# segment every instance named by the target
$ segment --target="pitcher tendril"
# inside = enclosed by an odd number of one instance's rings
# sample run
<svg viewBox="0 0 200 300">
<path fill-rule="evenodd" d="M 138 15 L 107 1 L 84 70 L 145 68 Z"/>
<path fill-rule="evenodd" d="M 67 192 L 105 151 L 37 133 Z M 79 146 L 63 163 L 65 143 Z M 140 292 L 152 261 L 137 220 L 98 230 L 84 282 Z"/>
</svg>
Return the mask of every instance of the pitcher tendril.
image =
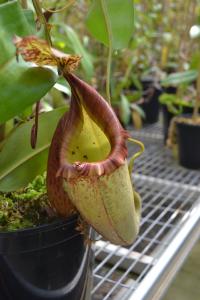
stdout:
<svg viewBox="0 0 200 300">
<path fill-rule="evenodd" d="M 38 129 L 38 123 L 39 113 L 40 105 L 40 101 L 37 101 L 35 110 L 34 123 L 31 130 L 31 146 L 34 150 L 35 149 L 37 141 Z"/>
<path fill-rule="evenodd" d="M 143 143 L 139 141 L 132 138 L 128 138 L 128 141 L 133 143 L 134 144 L 138 145 L 140 147 L 140 151 L 139 151 L 130 158 L 129 163 L 129 170 L 130 176 L 133 171 L 134 163 L 135 159 L 139 157 L 144 151 L 145 150 L 144 145 Z"/>
</svg>

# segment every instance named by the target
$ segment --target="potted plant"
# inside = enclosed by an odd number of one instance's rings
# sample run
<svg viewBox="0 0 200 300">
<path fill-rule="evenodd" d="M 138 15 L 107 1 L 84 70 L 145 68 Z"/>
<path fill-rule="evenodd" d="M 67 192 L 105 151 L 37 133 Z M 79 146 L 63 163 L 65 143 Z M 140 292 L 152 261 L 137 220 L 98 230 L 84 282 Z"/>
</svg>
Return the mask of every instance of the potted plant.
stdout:
<svg viewBox="0 0 200 300">
<path fill-rule="evenodd" d="M 142 149 L 131 158 L 128 166 L 126 140 L 131 140 L 128 134 L 122 127 L 108 103 L 90 86 L 73 74 L 80 60 L 80 56 L 64 54 L 51 47 L 48 26 L 43 27 L 48 41 L 39 38 L 35 35 L 33 15 L 29 10 L 23 11 L 17 1 L 11 1 L 0 6 L 1 44 L 6 54 L 0 62 L 1 80 L 0 119 L 1 132 L 0 171 L 0 203 L 1 207 L 0 218 L 1 223 L 0 242 L 0 297 L 5 300 L 18 298 L 38 300 L 49 299 L 90 299 L 87 291 L 90 257 L 90 246 L 85 237 L 90 237 L 88 224 L 90 224 L 107 239 L 117 244 L 131 244 L 138 233 L 140 214 L 140 197 L 132 187 L 130 176 L 135 158 L 143 152 L 143 146 L 140 142 L 132 140 Z M 25 109 L 41 99 L 57 80 L 57 73 L 46 65 L 53 67 L 67 80 L 71 88 L 72 97 L 68 112 L 65 106 L 40 115 L 40 106 L 37 102 L 33 118 L 27 121 L 28 113 Z M 46 23 L 38 1 L 33 1 L 39 19 Z M 91 19 L 98 12 L 98 2 L 91 9 Z M 106 4 L 103 0 L 102 12 L 107 18 L 108 13 Z M 47 168 L 47 175 L 35 176 L 43 173 Z M 126 8 L 132 9 L 132 0 Z M 14 16 L 15 26 L 10 21 Z M 40 67 L 33 66 L 33 62 Z"/>
<path fill-rule="evenodd" d="M 170 102 L 167 94 L 165 100 L 164 98 L 160 100 L 168 103 L 168 105 L 173 109 L 179 107 L 179 111 L 182 115 L 175 117 L 172 119 L 169 131 L 168 145 L 174 149 L 181 165 L 189 168 L 196 169 L 200 167 L 198 154 L 199 150 L 198 139 L 199 129 L 199 91 L 200 87 L 199 63 L 199 34 L 200 30 L 198 25 L 193 25 L 194 19 L 189 17 L 187 29 L 187 36 L 186 33 L 181 41 L 180 46 L 185 44 L 184 50 L 180 47 L 181 54 L 185 61 L 187 58 L 188 62 L 189 70 L 173 74 L 168 77 L 164 83 L 167 84 L 173 83 L 178 86 L 176 98 L 174 95 Z M 192 16 L 196 16 L 195 2 L 191 7 L 188 2 L 189 8 L 192 12 Z M 192 44 L 188 41 L 189 35 L 191 39 L 197 39 Z M 190 53 L 190 59 L 188 58 Z"/>
<path fill-rule="evenodd" d="M 197 76 L 197 72 L 190 62 L 198 46 L 195 43 L 191 44 L 190 37 L 190 31 L 197 14 L 197 3 L 195 0 L 192 4 L 190 1 L 185 1 L 181 3 L 172 3 L 166 0 L 165 9 L 168 8 L 168 16 L 165 22 L 163 34 L 163 39 L 160 66 L 164 72 L 162 76 L 166 77 L 160 82 L 163 88 L 163 94 L 160 98 L 162 108 L 162 112 L 164 139 L 165 143 L 167 139 L 169 125 L 172 117 L 185 113 L 192 113 L 194 101 L 193 102 L 194 97 L 193 86 Z M 171 29 L 175 19 L 177 24 L 176 29 Z"/>
<path fill-rule="evenodd" d="M 47 68 L 34 67 L 27 65 L 19 57 L 19 62 L 16 61 L 14 45 L 12 41 L 15 34 L 22 35 L 29 35 L 34 33 L 34 21 L 32 11 L 28 10 L 23 11 L 17 1 L 10 1 L 0 6 L 1 32 L 0 44 L 5 56 L 1 56 L 0 68 L 1 76 L 0 125 L 1 132 L 0 171 L 0 276 L 0 299 L 46 299 L 84 299 L 88 277 L 88 266 L 90 259 L 90 247 L 85 243 L 83 234 L 76 230 L 78 223 L 78 216 L 74 214 L 66 219 L 57 216 L 49 202 L 46 192 L 45 176 L 41 175 L 35 179 L 36 174 L 43 174 L 46 168 L 49 146 L 58 121 L 65 111 L 66 106 L 38 115 L 36 107 L 35 119 L 27 117 L 32 113 L 31 105 L 45 95 L 56 82 L 56 74 Z M 37 148 L 32 149 L 34 142 L 37 135 Z M 40 125 L 38 135 L 37 126 L 38 121 Z M 32 139 L 30 144 L 30 132 Z"/>
<path fill-rule="evenodd" d="M 192 115 L 190 114 L 181 115 L 172 119 L 169 134 L 168 145 L 174 149 L 176 149 L 178 158 L 181 165 L 187 168 L 196 169 L 200 169 L 200 162 L 199 153 L 200 147 L 199 143 L 200 125 L 199 127 L 200 121 L 199 115 L 200 89 L 200 70 L 198 73 L 197 81 L 196 96 Z"/>
<path fill-rule="evenodd" d="M 126 69 L 126 71 L 124 67 L 124 70 L 125 75 L 120 78 L 113 78 L 112 83 L 113 88 L 112 91 L 112 95 L 111 104 L 117 116 L 122 124 L 125 128 L 132 123 L 133 123 L 135 129 L 140 129 L 145 118 L 145 114 L 143 110 L 138 103 L 138 101 L 142 96 L 142 91 L 140 88 L 141 86 L 139 80 L 134 76 L 135 81 L 138 86 L 138 90 L 130 89 L 131 76 L 131 74 L 133 67 L 133 63 L 130 59 Z"/>
<path fill-rule="evenodd" d="M 141 81 L 142 89 L 142 96 L 138 102 L 137 103 L 144 112 L 145 117 L 143 121 L 147 124 L 152 124 L 157 122 L 159 117 L 159 102 L 158 100 L 161 93 L 161 88 L 159 83 L 154 76 L 148 76 L 150 77 L 145 76 Z"/>
<path fill-rule="evenodd" d="M 148 124 L 152 124 L 158 121 L 159 113 L 159 102 L 158 100 L 161 93 L 161 88 L 159 84 L 156 80 L 156 76 L 147 77 L 147 76 L 142 79 L 138 76 L 136 74 L 132 75 L 134 65 L 132 60 L 129 60 L 126 70 L 124 70 L 125 75 L 121 78 L 117 79 L 118 84 L 112 84 L 116 87 L 113 91 L 112 104 L 122 124 L 125 126 L 129 125 L 132 119 L 132 121 L 135 129 L 139 129 L 142 127 L 143 123 Z"/>
<path fill-rule="evenodd" d="M 168 129 L 171 121 L 173 117 L 179 115 L 183 113 L 192 113 L 193 109 L 194 102 L 193 100 L 195 91 L 191 83 L 195 80 L 197 76 L 197 72 L 194 70 L 187 71 L 181 72 L 171 74 L 162 81 L 162 85 L 165 92 L 160 96 L 159 100 L 162 106 L 163 124 L 164 142 L 166 142 L 168 134 Z"/>
</svg>

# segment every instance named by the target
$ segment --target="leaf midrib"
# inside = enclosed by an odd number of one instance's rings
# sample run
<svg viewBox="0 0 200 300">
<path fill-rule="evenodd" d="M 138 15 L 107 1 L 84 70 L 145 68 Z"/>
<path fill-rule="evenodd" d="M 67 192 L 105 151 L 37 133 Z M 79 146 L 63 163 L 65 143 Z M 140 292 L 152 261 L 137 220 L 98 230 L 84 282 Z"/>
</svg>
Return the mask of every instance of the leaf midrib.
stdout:
<svg viewBox="0 0 200 300">
<path fill-rule="evenodd" d="M 4 172 L 2 176 L 0 176 L 0 180 L 4 179 L 7 175 L 11 173 L 16 169 L 22 165 L 26 162 L 30 160 L 32 158 L 40 153 L 49 147 L 50 143 L 47 144 L 49 145 L 46 145 L 38 149 L 38 151 L 36 151 L 35 150 L 34 155 L 29 155 L 27 156 L 23 159 L 22 159 L 7 170 L 7 172 Z"/>
</svg>

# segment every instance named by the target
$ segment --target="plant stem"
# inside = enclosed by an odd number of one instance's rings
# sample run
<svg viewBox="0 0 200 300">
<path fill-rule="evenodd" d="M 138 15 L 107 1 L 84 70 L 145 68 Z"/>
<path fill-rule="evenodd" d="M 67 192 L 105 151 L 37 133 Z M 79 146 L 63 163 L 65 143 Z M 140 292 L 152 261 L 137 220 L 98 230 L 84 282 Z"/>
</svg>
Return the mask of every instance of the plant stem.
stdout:
<svg viewBox="0 0 200 300">
<path fill-rule="evenodd" d="M 45 34 L 47 42 L 50 47 L 52 46 L 51 38 L 49 32 L 48 24 L 47 23 L 44 14 L 43 16 L 42 8 L 41 8 L 39 0 L 32 0 L 33 4 L 34 7 L 39 20 L 43 25 L 44 26 Z"/>
<path fill-rule="evenodd" d="M 130 60 L 127 68 L 123 79 L 122 78 L 121 84 L 120 84 L 116 87 L 116 91 L 114 97 L 114 99 L 117 99 L 120 95 L 122 91 L 125 86 L 130 75 L 134 65 L 133 66 L 132 57 L 131 60 Z"/>
<path fill-rule="evenodd" d="M 28 7 L 27 0 L 21 0 L 21 5 L 23 9 L 27 9 Z"/>
<path fill-rule="evenodd" d="M 194 109 L 192 119 L 193 117 L 194 122 L 195 121 L 199 118 L 200 100 L 200 66 L 199 68 L 197 82 L 197 94 L 196 96 Z"/>
<path fill-rule="evenodd" d="M 32 127 L 31 134 L 31 145 L 32 149 L 35 149 L 36 147 L 38 132 L 38 121 L 39 115 L 40 105 L 40 101 L 37 101 L 35 111 L 35 118 L 34 123 Z"/>
<path fill-rule="evenodd" d="M 62 7 L 58 9 L 52 10 L 54 9 L 49 9 L 43 6 L 43 7 L 45 10 L 46 11 L 53 13 L 61 12 L 65 10 L 75 3 L 76 0 L 70 0 L 72 1 L 68 1 L 70 2 L 68 3 Z"/>
<path fill-rule="evenodd" d="M 106 81 L 106 91 L 108 102 L 111 106 L 111 100 L 110 85 L 111 71 L 112 55 L 112 49 L 113 48 L 109 47 L 108 58 L 107 62 Z"/>
<path fill-rule="evenodd" d="M 110 84 L 111 70 L 112 56 L 113 46 L 112 35 L 112 31 L 110 22 L 109 17 L 105 0 L 100 0 L 104 16 L 106 25 L 106 29 L 108 34 L 109 45 L 108 54 L 107 66 L 106 77 L 106 90 L 107 100 L 110 105 L 111 103 Z"/>
<path fill-rule="evenodd" d="M 188 10 L 190 13 L 191 1 L 189 0 L 185 0 L 184 2 L 180 2 L 180 6 L 179 11 L 183 13 L 180 14 L 179 24 L 181 24 L 181 27 L 179 37 L 179 49 L 181 61 L 180 59 L 179 64 L 178 72 L 180 72 L 184 71 L 184 62 L 187 62 L 188 58 L 188 48 L 190 47 L 189 42 L 189 31 L 191 27 L 191 22 L 190 15 L 192 14 L 188 14 Z M 181 99 L 183 96 L 184 90 L 183 92 L 183 87 L 180 85 L 179 85 L 176 93 L 177 97 Z M 184 26 L 182 25 L 183 23 L 184 25 Z M 192 21 L 193 23 L 193 18 Z"/>
</svg>

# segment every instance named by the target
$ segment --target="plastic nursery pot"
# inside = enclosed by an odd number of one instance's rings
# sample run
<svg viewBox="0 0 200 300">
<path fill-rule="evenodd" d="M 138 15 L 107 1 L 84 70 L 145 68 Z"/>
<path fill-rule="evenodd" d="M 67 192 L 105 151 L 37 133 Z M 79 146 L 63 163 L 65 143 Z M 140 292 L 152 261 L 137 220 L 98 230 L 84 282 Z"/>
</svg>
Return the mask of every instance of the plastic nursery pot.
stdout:
<svg viewBox="0 0 200 300">
<path fill-rule="evenodd" d="M 172 119 L 175 115 L 169 111 L 166 105 L 162 104 L 161 106 L 162 112 L 163 119 L 162 117 L 163 127 L 164 143 L 165 145 L 168 137 L 168 132 L 170 123 Z M 192 113 L 193 109 L 194 108 L 188 107 L 183 107 L 183 112 L 184 114 L 188 114 Z"/>
<path fill-rule="evenodd" d="M 177 87 L 173 86 L 169 86 L 167 87 L 163 87 L 163 92 L 169 94 L 176 94 L 177 90 Z"/>
<path fill-rule="evenodd" d="M 180 164 L 185 167 L 191 169 L 200 169 L 200 124 L 192 124 L 180 123 L 178 121 L 176 125 L 177 129 L 177 140 L 178 144 L 179 160 Z"/>
<path fill-rule="evenodd" d="M 88 277 L 88 266 L 91 254 L 89 246 L 85 245 L 84 239 L 83 235 L 76 230 L 77 222 L 77 217 L 72 217 L 64 221 L 42 226 L 32 229 L 28 229 L 5 233 L 0 233 L 0 300 L 50 300 L 78 300 L 85 299 L 86 288 Z"/>
<path fill-rule="evenodd" d="M 164 139 L 164 143 L 165 145 L 168 135 L 168 130 L 171 119 L 174 117 L 174 116 L 175 115 L 168 111 L 167 106 L 162 104 L 161 107 L 163 119 L 163 131 Z M 164 87 L 162 88 L 164 93 L 172 94 L 176 94 L 177 90 L 177 87 L 173 86 L 167 86 L 169 87 Z"/>
<path fill-rule="evenodd" d="M 146 77 L 145 77 L 141 79 L 141 83 L 144 91 L 145 91 L 151 87 L 155 87 L 155 82 L 154 77 L 150 76 Z"/>
<path fill-rule="evenodd" d="M 159 109 L 160 107 L 158 99 L 162 92 L 161 88 L 157 87 L 154 83 L 153 79 L 149 78 L 142 80 L 142 84 L 144 92 L 143 91 L 144 100 L 141 104 L 140 102 L 139 105 L 143 110 L 145 113 L 145 117 L 146 115 L 144 122 L 148 124 L 152 124 L 158 121 L 159 115 Z"/>
<path fill-rule="evenodd" d="M 160 93 L 159 91 L 155 89 L 152 96 L 147 100 L 141 103 L 139 103 L 140 108 L 141 107 L 145 114 L 145 118 L 144 122 L 147 124 L 152 124 L 157 122 L 159 117 L 159 104 L 158 100 Z"/>
</svg>

